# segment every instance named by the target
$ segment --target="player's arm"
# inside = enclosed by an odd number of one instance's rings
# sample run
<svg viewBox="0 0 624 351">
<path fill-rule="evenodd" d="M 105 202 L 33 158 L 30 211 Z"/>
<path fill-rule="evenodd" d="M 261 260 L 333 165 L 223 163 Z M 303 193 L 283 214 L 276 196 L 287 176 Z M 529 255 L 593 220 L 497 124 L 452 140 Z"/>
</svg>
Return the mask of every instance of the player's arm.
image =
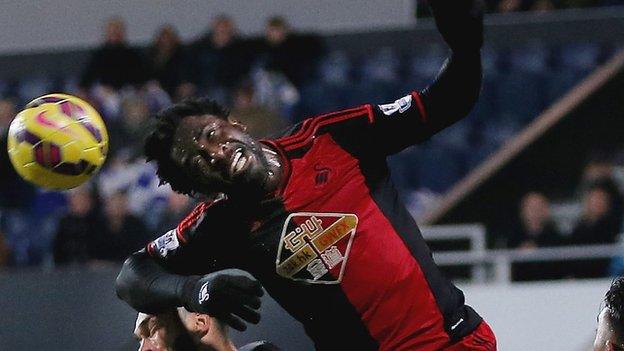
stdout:
<svg viewBox="0 0 624 351">
<path fill-rule="evenodd" d="M 224 206 L 220 204 L 202 204 L 195 209 L 177 228 L 168 232 L 128 258 L 125 262 L 116 280 L 117 295 L 138 311 L 150 314 L 156 314 L 172 307 L 185 306 L 188 310 L 210 314 L 221 319 L 240 331 L 246 327 L 242 320 L 256 324 L 259 319 L 258 309 L 260 305 L 260 297 L 263 293 L 259 282 L 247 277 L 216 271 L 227 266 L 218 263 L 216 249 L 219 241 L 210 240 L 214 233 L 222 233 L 223 229 L 218 220 L 223 217 Z"/>
<path fill-rule="evenodd" d="M 208 314 L 218 318 L 238 330 L 246 330 L 246 325 L 244 321 L 255 324 L 259 322 L 260 316 L 257 311 L 260 307 L 260 298 L 263 294 L 262 287 L 256 280 L 243 276 L 218 271 L 201 276 L 187 276 L 171 273 L 158 262 L 147 254 L 146 250 L 142 250 L 133 254 L 125 261 L 121 271 L 116 280 L 116 290 L 119 297 L 138 311 L 150 314 L 157 314 L 163 312 L 172 307 L 184 306 L 187 310 Z"/>
<path fill-rule="evenodd" d="M 425 141 L 433 135 L 466 116 L 477 101 L 480 91 L 482 74 L 480 53 L 483 37 L 482 10 L 478 0 L 429 0 L 439 30 L 451 50 L 451 54 L 445 62 L 440 72 L 432 84 L 418 92 L 413 92 L 391 104 L 372 106 L 374 118 L 372 136 L 381 139 L 379 145 L 386 145 L 386 154 L 394 153 L 408 146 Z"/>
</svg>

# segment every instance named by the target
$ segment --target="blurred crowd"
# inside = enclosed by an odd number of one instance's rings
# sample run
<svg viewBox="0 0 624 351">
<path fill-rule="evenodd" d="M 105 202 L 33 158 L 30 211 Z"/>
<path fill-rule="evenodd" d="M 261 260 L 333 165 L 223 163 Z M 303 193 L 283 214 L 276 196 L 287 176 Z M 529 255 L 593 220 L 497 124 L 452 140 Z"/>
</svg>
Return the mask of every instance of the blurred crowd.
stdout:
<svg viewBox="0 0 624 351">
<path fill-rule="evenodd" d="M 182 43 L 175 29 L 168 24 L 160 28 L 148 50 L 141 50 L 127 44 L 125 21 L 113 17 L 104 25 L 102 45 L 94 50 L 82 74 L 73 86 L 65 86 L 63 90 L 83 98 L 93 104 L 105 120 L 110 135 L 110 149 L 106 165 L 90 183 L 67 192 L 55 192 L 38 189 L 20 179 L 10 165 L 6 151 L 1 153 L 0 216 L 0 265 L 56 267 L 77 264 L 96 265 L 121 262 L 125 257 L 159 234 L 174 227 L 194 206 L 193 200 L 172 192 L 168 186 L 160 187 L 152 165 L 145 163 L 141 156 L 144 133 L 151 114 L 172 103 L 188 97 L 200 95 L 212 97 L 231 107 L 233 115 L 247 125 L 249 132 L 257 136 L 266 136 L 282 129 L 288 122 L 289 110 L 298 101 L 298 88 L 309 79 L 324 48 L 318 36 L 292 33 L 288 23 L 281 17 L 270 17 L 266 23 L 266 36 L 258 38 L 243 38 L 238 35 L 236 25 L 230 17 L 221 15 L 214 18 L 207 33 L 190 43 Z M 29 94 L 30 83 L 25 83 L 14 91 L 5 92 L 0 102 L 0 148 L 6 149 L 8 126 L 20 107 L 36 94 Z"/>
<path fill-rule="evenodd" d="M 601 152 L 588 162 L 575 192 L 576 196 L 568 200 L 555 202 L 547 196 L 547 191 L 536 190 L 526 193 L 519 202 L 516 220 L 511 222 L 506 235 L 499 238 L 499 243 L 511 249 L 520 249 L 528 253 L 537 248 L 583 245 L 613 244 L 621 242 L 624 223 L 624 176 L 621 156 L 605 156 L 613 153 Z M 514 265 L 513 275 L 515 280 L 556 279 L 572 277 L 601 277 L 607 275 L 617 276 L 624 273 L 624 258 L 612 259 L 593 259 L 583 262 L 568 259 L 564 262 L 519 263 Z"/>
<path fill-rule="evenodd" d="M 381 47 L 366 58 L 354 58 L 341 51 L 327 51 L 320 36 L 294 32 L 284 17 L 267 18 L 264 36 L 251 38 L 241 37 L 233 20 L 225 14 L 213 18 L 207 32 L 186 44 L 171 25 L 161 26 L 147 50 L 138 49 L 127 44 L 125 21 L 113 17 L 104 26 L 102 44 L 94 50 L 80 77 L 59 86 L 25 81 L 13 89 L 0 89 L 0 149 L 6 149 L 6 130 L 19 107 L 32 98 L 50 91 L 59 90 L 80 96 L 94 105 L 104 118 L 110 134 L 110 152 L 105 166 L 88 185 L 66 192 L 52 192 L 34 188 L 20 179 L 9 165 L 6 152 L 0 153 L 0 265 L 52 267 L 117 263 L 144 243 L 170 229 L 194 206 L 193 200 L 173 193 L 167 186 L 160 187 L 152 165 L 145 163 L 141 156 L 143 136 L 152 114 L 171 103 L 192 96 L 209 96 L 232 108 L 232 115 L 247 125 L 250 133 L 259 137 L 271 135 L 307 116 L 366 102 L 388 102 L 413 89 L 421 88 L 435 76 L 446 55 L 444 48 L 433 46 L 402 53 Z M 406 195 L 412 214 L 422 213 L 429 195 L 442 193 L 530 121 L 543 109 L 612 53 L 613 48 L 594 43 L 579 43 L 555 48 L 533 43 L 529 46 L 510 50 L 484 49 L 485 84 L 481 100 L 470 118 L 419 148 L 410 149 L 391 160 L 394 180 Z M 548 216 L 548 200 L 544 194 L 532 193 L 522 203 L 522 225 L 508 240 L 509 246 L 526 248 L 567 243 L 587 243 L 595 238 L 585 233 L 595 229 L 592 225 L 579 226 L 574 235 L 563 236 Z M 592 219 L 601 201 L 619 199 L 615 192 L 600 192 L 605 184 L 587 186 L 600 194 L 592 197 Z M 613 231 L 615 218 L 599 226 Z M 616 235 L 610 232 L 601 237 L 610 243 Z"/>
</svg>

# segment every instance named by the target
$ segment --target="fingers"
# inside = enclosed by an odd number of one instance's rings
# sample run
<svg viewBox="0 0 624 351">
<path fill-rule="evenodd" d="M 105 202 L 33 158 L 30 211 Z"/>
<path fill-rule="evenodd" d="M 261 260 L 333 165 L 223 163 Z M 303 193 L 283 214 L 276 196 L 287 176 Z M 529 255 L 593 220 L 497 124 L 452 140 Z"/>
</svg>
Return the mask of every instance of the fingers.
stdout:
<svg viewBox="0 0 624 351">
<path fill-rule="evenodd" d="M 247 293 L 238 289 L 228 289 L 224 297 L 225 303 L 230 309 L 234 307 L 242 306 L 246 306 L 252 309 L 256 310 L 261 307 L 261 299 L 258 297 Z"/>
<path fill-rule="evenodd" d="M 231 313 L 241 318 L 245 321 L 249 323 L 256 324 L 258 324 L 261 318 L 260 314 L 256 311 L 246 306 L 237 306 Z"/>
<path fill-rule="evenodd" d="M 240 276 L 232 276 L 232 281 L 236 287 L 253 295 L 260 297 L 264 294 L 261 284 L 256 280 L 242 275 Z"/>
<path fill-rule="evenodd" d="M 246 330 L 247 328 L 246 324 L 239 318 L 233 315 L 229 314 L 222 318 L 223 321 L 233 328 L 241 332 Z"/>
</svg>

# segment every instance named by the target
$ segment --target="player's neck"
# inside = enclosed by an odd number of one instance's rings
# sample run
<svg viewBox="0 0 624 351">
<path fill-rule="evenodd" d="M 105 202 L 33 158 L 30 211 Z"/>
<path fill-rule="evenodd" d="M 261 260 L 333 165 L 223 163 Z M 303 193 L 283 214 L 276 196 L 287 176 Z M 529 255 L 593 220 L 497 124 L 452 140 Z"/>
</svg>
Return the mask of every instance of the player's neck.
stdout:
<svg viewBox="0 0 624 351">
<path fill-rule="evenodd" d="M 214 334 L 208 334 L 204 338 L 207 340 L 202 340 L 198 346 L 198 350 L 203 351 L 237 351 L 237 349 L 231 340 L 225 336 L 216 333 Z"/>
<path fill-rule="evenodd" d="M 273 194 L 277 191 L 280 186 L 282 182 L 283 176 L 283 172 L 282 161 L 278 153 L 270 147 L 265 145 L 262 149 L 268 163 L 267 179 L 265 183 L 265 188 L 266 194 Z"/>
</svg>

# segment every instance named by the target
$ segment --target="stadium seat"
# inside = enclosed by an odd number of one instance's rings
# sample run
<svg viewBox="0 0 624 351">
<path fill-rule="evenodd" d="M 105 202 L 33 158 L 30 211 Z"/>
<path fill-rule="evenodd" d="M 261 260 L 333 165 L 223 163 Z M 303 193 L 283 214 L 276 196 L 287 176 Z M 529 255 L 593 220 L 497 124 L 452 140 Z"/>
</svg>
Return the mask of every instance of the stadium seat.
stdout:
<svg viewBox="0 0 624 351">
<path fill-rule="evenodd" d="M 419 168 L 412 171 L 418 175 L 420 188 L 428 189 L 436 193 L 442 193 L 447 190 L 465 174 L 465 167 L 463 154 L 459 151 L 448 147 L 427 145 L 420 146 L 421 153 L 419 160 Z"/>
<path fill-rule="evenodd" d="M 340 86 L 347 85 L 350 81 L 352 68 L 352 64 L 346 53 L 342 51 L 332 51 L 325 56 L 321 61 L 319 65 L 319 75 L 320 79 L 323 83 Z"/>
<path fill-rule="evenodd" d="M 371 56 L 365 59 L 358 72 L 362 82 L 396 82 L 399 78 L 400 61 L 397 53 L 390 48 L 385 47 L 378 50 Z"/>
<path fill-rule="evenodd" d="M 21 80 L 17 88 L 17 95 L 19 99 L 23 102 L 27 102 L 37 97 L 48 93 L 53 90 L 54 82 L 51 77 L 35 77 L 33 78 L 25 79 Z"/>
</svg>

